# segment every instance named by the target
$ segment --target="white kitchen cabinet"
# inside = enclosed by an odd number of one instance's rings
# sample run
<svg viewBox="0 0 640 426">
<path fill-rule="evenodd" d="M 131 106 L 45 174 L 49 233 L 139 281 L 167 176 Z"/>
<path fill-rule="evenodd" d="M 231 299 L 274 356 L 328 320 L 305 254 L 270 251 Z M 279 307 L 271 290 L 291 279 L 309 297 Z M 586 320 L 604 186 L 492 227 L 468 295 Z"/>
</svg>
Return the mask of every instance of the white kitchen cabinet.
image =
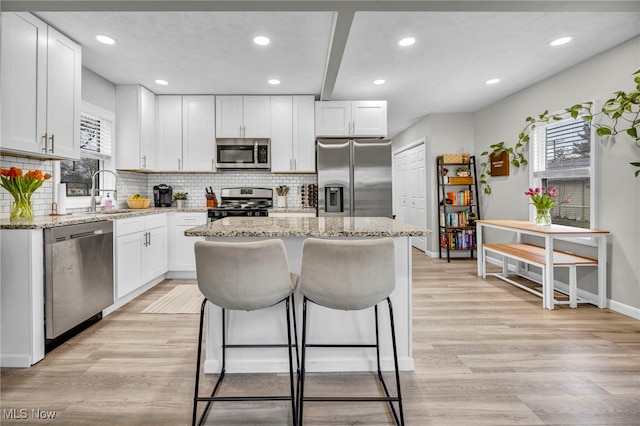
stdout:
<svg viewBox="0 0 640 426">
<path fill-rule="evenodd" d="M 156 166 L 156 151 L 155 106 L 156 98 L 154 94 L 140 85 L 116 85 L 116 168 L 126 170 L 154 170 Z"/>
<path fill-rule="evenodd" d="M 157 96 L 157 144 L 158 158 L 156 170 L 161 171 L 185 171 L 189 172 L 204 171 L 215 171 L 215 96 L 183 96 L 169 95 L 167 96 Z"/>
<path fill-rule="evenodd" d="M 46 159 L 76 159 L 80 157 L 80 115 L 81 93 L 81 47 L 42 21 L 28 13 L 2 13 L 2 54 L 1 77 L 2 107 L 2 151 Z"/>
<path fill-rule="evenodd" d="M 206 224 L 208 219 L 206 212 L 177 212 L 171 215 L 169 222 L 170 235 L 169 254 L 169 270 L 173 272 L 196 272 L 194 245 L 196 241 L 204 240 L 204 237 L 185 237 L 184 231 L 194 227 Z"/>
<path fill-rule="evenodd" d="M 315 115 L 316 137 L 387 137 L 387 101 L 317 101 L 315 107 Z"/>
<path fill-rule="evenodd" d="M 315 172 L 315 147 L 314 124 L 314 109 L 315 97 L 311 96 L 271 96 L 271 150 L 272 154 L 271 167 L 271 172 Z"/>
<path fill-rule="evenodd" d="M 141 216 L 116 220 L 116 297 L 118 300 L 168 271 L 168 246 L 165 214 L 156 214 L 158 215 Z"/>
<path fill-rule="evenodd" d="M 216 96 L 216 137 L 221 138 L 271 138 L 271 121 L 270 96 Z"/>
<path fill-rule="evenodd" d="M 182 96 L 168 95 L 170 96 L 156 96 L 156 138 L 158 157 L 156 164 L 156 170 L 167 172 L 182 171 Z"/>
</svg>

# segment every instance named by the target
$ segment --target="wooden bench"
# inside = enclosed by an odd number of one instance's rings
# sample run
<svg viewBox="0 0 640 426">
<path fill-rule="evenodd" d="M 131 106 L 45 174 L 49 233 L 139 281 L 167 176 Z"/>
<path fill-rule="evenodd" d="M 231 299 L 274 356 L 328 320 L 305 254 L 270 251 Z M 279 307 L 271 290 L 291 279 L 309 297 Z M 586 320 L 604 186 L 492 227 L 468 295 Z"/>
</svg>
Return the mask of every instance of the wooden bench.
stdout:
<svg viewBox="0 0 640 426">
<path fill-rule="evenodd" d="M 484 273 L 483 278 L 487 275 L 492 275 L 523 289 L 544 299 L 544 291 L 551 291 L 553 295 L 554 287 L 554 283 L 545 284 L 545 269 L 547 266 L 545 258 L 545 249 L 539 246 L 523 243 L 513 243 L 509 244 L 482 244 L 483 256 L 483 269 Z M 553 297 L 554 304 L 568 304 L 572 308 L 577 307 L 578 300 L 577 293 L 577 267 L 582 266 L 598 266 L 597 260 L 576 255 L 560 251 L 554 250 L 553 255 L 553 267 L 566 267 L 569 271 L 569 302 L 558 301 Z M 542 270 L 542 293 L 536 290 L 528 287 L 509 278 L 509 259 L 511 259 L 541 268 Z M 486 254 L 488 251 L 502 256 L 503 262 L 503 269 L 502 273 L 486 273 Z M 523 277 L 529 279 L 531 277 Z"/>
</svg>

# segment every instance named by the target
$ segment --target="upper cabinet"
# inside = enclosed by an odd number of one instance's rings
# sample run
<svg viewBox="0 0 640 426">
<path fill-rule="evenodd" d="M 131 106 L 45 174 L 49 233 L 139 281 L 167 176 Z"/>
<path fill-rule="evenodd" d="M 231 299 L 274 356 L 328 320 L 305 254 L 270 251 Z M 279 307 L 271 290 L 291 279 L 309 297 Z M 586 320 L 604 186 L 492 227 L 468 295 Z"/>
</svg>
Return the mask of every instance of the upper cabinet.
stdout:
<svg viewBox="0 0 640 426">
<path fill-rule="evenodd" d="M 316 137 L 387 137 L 387 101 L 318 101 L 315 106 L 315 115 Z"/>
<path fill-rule="evenodd" d="M 155 121 L 155 95 L 144 87 L 137 85 L 117 85 L 116 90 L 116 168 L 128 170 L 154 170 L 156 166 Z"/>
<path fill-rule="evenodd" d="M 315 172 L 314 108 L 315 100 L 313 95 L 308 96 L 271 96 L 271 147 L 272 155 L 271 172 Z"/>
<path fill-rule="evenodd" d="M 81 91 L 81 47 L 42 21 L 27 13 L 2 13 L 1 49 L 2 53 L 1 75 L 2 109 L 2 151 L 46 159 L 76 159 L 80 157 L 80 113 Z"/>
<path fill-rule="evenodd" d="M 271 123 L 270 96 L 216 96 L 216 137 L 221 138 L 271 138 L 271 130 L 270 125 Z"/>
<path fill-rule="evenodd" d="M 182 171 L 191 172 L 215 170 L 215 96 L 180 96 L 170 95 L 157 97 L 157 132 L 158 154 L 157 171 Z"/>
</svg>

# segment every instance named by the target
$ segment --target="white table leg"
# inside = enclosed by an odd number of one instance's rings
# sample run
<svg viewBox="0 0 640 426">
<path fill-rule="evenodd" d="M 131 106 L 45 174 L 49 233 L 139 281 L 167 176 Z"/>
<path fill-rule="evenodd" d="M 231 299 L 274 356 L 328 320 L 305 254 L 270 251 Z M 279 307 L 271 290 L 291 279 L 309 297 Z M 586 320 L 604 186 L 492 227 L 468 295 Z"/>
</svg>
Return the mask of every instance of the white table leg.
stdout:
<svg viewBox="0 0 640 426">
<path fill-rule="evenodd" d="M 553 238 L 549 235 L 545 235 L 545 246 L 546 250 L 545 257 L 545 262 L 546 266 L 544 272 L 545 278 L 542 284 L 546 287 L 543 289 L 544 295 L 544 300 L 543 304 L 545 308 L 552 310 L 554 309 L 554 278 L 553 255 Z"/>
<path fill-rule="evenodd" d="M 476 249 L 477 255 L 477 272 L 478 276 L 485 277 L 486 275 L 486 269 L 484 257 L 484 251 L 482 247 L 483 241 L 482 225 L 476 222 L 476 245 L 477 251 Z"/>
<path fill-rule="evenodd" d="M 607 274 L 606 235 L 604 234 L 596 238 L 598 247 L 598 307 L 603 310 L 606 306 L 607 277 Z"/>
</svg>

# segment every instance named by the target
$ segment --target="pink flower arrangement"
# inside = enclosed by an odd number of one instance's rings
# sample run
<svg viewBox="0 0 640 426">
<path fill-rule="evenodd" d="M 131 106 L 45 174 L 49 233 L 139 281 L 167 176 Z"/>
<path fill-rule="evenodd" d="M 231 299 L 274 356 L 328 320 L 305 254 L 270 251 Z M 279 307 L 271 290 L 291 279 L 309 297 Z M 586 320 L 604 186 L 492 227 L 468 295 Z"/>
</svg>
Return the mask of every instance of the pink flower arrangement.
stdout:
<svg viewBox="0 0 640 426">
<path fill-rule="evenodd" d="M 570 203 L 570 199 L 566 199 L 561 201 L 558 200 L 558 192 L 556 188 L 552 188 L 548 189 L 544 187 L 540 188 L 530 188 L 524 194 L 531 197 L 531 204 L 534 205 L 537 210 L 548 210 L 560 204 L 565 204 Z"/>
</svg>

